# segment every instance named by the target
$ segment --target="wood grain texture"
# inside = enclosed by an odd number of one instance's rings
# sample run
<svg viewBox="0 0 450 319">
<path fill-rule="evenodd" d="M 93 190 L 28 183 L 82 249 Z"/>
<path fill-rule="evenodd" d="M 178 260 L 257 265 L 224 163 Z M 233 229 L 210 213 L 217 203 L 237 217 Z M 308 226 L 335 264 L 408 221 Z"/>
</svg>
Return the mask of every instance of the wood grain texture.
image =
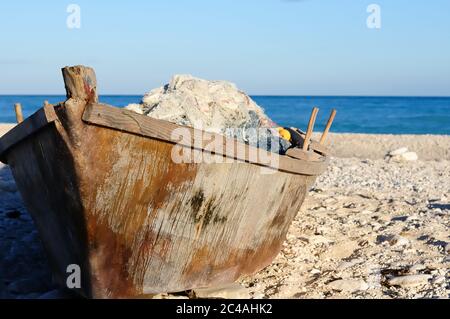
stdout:
<svg viewBox="0 0 450 319">
<path fill-rule="evenodd" d="M 22 108 L 20 103 L 16 103 L 14 106 L 16 116 L 16 120 L 18 124 L 19 123 L 23 122 L 24 118 L 23 117 Z"/>
<path fill-rule="evenodd" d="M 311 114 L 309 121 L 305 138 L 303 145 L 303 151 L 308 151 L 310 144 L 310 140 L 313 132 L 314 126 L 316 120 L 317 114 L 319 110 L 318 108 L 314 107 Z"/>
<path fill-rule="evenodd" d="M 324 157 L 312 151 L 310 151 L 306 152 L 299 148 L 292 148 L 287 150 L 286 155 L 293 158 L 302 160 L 307 161 L 313 161 L 311 162 L 318 161 L 322 161 Z"/>
<path fill-rule="evenodd" d="M 324 144 L 327 137 L 332 124 L 336 115 L 336 110 L 334 109 L 332 109 L 332 111 L 328 120 L 326 126 L 322 135 L 319 142 L 320 144 Z"/>
<path fill-rule="evenodd" d="M 76 98 L 83 100 L 87 102 L 91 102 L 95 103 L 98 102 L 97 88 L 96 77 L 94 70 L 90 68 L 82 66 L 74 66 L 72 67 L 66 67 L 61 70 L 63 75 L 66 91 L 67 99 Z"/>
<path fill-rule="evenodd" d="M 99 127 L 91 126 L 85 132 L 86 142 L 81 151 L 91 158 L 85 162 L 80 182 L 82 196 L 89 217 L 87 221 L 92 275 L 92 282 L 96 283 L 93 293 L 97 296 L 124 297 L 130 294 L 137 295 L 189 289 L 196 287 L 213 286 L 231 282 L 245 274 L 250 274 L 269 264 L 278 253 L 289 225 L 299 209 L 307 190 L 314 178 L 280 172 L 273 174 L 261 174 L 258 166 L 246 163 L 222 164 L 176 164 L 169 160 L 172 144 Z"/>
<path fill-rule="evenodd" d="M 5 163 L 5 158 L 4 154 L 8 151 L 8 149 L 30 136 L 34 134 L 39 130 L 56 120 L 56 115 L 53 107 L 45 107 L 40 109 L 24 121 L 20 123 L 4 135 L 0 140 L 0 159 Z"/>
<path fill-rule="evenodd" d="M 65 287 L 67 275 L 66 270 L 67 266 L 71 264 L 80 265 L 82 271 L 81 276 L 83 290 L 78 291 L 86 296 L 90 296 L 90 281 L 86 229 L 82 206 L 83 202 L 79 193 L 77 173 L 75 169 L 72 154 L 66 142 L 60 135 L 54 125 L 44 127 L 29 138 L 15 145 L 7 155 L 8 162 L 23 200 L 35 223 L 52 269 L 54 278 L 61 287 Z"/>
</svg>

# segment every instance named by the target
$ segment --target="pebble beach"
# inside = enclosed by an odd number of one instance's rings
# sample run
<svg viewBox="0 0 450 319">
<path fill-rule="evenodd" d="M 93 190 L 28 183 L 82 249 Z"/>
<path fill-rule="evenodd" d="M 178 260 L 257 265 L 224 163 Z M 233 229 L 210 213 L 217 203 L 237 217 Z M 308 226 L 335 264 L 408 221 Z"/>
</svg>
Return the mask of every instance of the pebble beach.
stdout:
<svg viewBox="0 0 450 319">
<path fill-rule="evenodd" d="M 331 134 L 330 139 L 333 155 L 327 172 L 319 176 L 306 201 L 292 224 L 282 251 L 270 265 L 256 274 L 241 279 L 239 283 L 220 289 L 200 290 L 174 296 L 170 294 L 161 295 L 156 298 L 186 297 L 265 298 L 450 298 L 450 136 L 440 135 L 395 135 Z M 8 166 L 0 163 L 0 298 L 63 298 L 72 296 L 53 285 L 50 271 L 42 245 L 32 220 L 23 204 Z M 403 148 L 417 155 L 417 159 L 403 160 L 399 157 L 385 156 L 391 151 Z M 0 136 L 14 125 L 0 123 Z"/>
</svg>

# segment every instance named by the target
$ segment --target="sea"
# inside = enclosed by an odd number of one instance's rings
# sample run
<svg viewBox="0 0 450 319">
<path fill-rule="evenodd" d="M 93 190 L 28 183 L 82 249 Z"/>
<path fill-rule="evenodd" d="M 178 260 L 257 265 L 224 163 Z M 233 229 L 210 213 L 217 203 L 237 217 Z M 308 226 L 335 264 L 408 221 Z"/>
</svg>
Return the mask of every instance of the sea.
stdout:
<svg viewBox="0 0 450 319">
<path fill-rule="evenodd" d="M 441 134 L 450 135 L 450 97 L 372 97 L 340 96 L 252 96 L 255 102 L 265 109 L 266 113 L 280 126 L 296 127 L 305 130 L 313 107 L 318 107 L 319 111 L 314 131 L 319 131 L 323 130 L 332 109 L 336 109 L 337 113 L 331 131 L 344 133 L 405 134 Z M 21 103 L 25 117 L 29 116 L 42 106 L 45 99 L 54 104 L 65 100 L 65 96 L 51 95 L 0 95 L 0 123 L 15 123 L 14 103 Z M 119 107 L 125 106 L 131 103 L 140 103 L 142 96 L 132 95 L 104 95 L 99 97 L 100 102 Z"/>
</svg>

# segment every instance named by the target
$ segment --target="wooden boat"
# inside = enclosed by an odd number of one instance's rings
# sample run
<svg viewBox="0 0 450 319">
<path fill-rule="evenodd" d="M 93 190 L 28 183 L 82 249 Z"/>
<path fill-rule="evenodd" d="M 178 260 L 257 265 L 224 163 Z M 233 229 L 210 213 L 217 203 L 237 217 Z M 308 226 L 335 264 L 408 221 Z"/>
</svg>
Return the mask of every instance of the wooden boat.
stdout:
<svg viewBox="0 0 450 319">
<path fill-rule="evenodd" d="M 213 155 L 228 159 L 228 163 L 174 163 L 170 158 L 175 144 L 179 145 L 170 134 L 180 126 L 125 110 L 98 103 L 95 75 L 92 69 L 80 66 L 63 68 L 63 73 L 68 100 L 58 105 L 46 105 L 14 128 L 0 139 L 0 159 L 9 164 L 21 195 L 36 224 L 57 282 L 65 287 L 68 275 L 68 265 L 79 264 L 81 271 L 81 287 L 75 290 L 83 296 L 93 298 L 134 298 L 164 292 L 177 292 L 194 288 L 216 286 L 233 282 L 243 275 L 251 274 L 267 266 L 279 252 L 289 227 L 316 176 L 324 171 L 327 165 L 327 149 L 314 141 L 307 151 L 296 149 L 297 155 L 293 157 L 271 154 L 279 160 L 276 167 L 245 155 L 237 155 L 226 149 L 215 151 Z M 194 149 L 188 145 L 182 145 L 185 149 L 203 154 L 210 153 L 203 145 Z M 261 174 L 261 167 L 273 170 L 272 174 Z M 226 140 L 223 136 L 205 132 L 205 134 Z M 251 146 L 240 144 L 248 151 L 255 150 Z M 192 133 L 198 133 L 195 129 L 189 128 Z"/>
</svg>

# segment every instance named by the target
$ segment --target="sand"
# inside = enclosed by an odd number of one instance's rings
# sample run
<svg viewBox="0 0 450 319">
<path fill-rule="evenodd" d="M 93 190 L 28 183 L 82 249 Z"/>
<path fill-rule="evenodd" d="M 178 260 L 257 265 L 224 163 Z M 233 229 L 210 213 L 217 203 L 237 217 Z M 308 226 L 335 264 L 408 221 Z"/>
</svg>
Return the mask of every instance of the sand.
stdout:
<svg viewBox="0 0 450 319">
<path fill-rule="evenodd" d="M 420 160 L 450 160 L 450 136 L 446 135 L 414 135 L 366 134 L 342 134 L 330 133 L 328 140 L 329 144 L 332 145 L 333 153 L 336 157 L 341 157 L 345 158 L 354 157 L 364 159 L 383 159 L 387 151 L 397 149 L 403 147 L 408 147 L 408 149 L 417 153 Z"/>
<path fill-rule="evenodd" d="M 0 124 L 0 136 L 2 136 L 16 125 L 14 124 Z"/>
<path fill-rule="evenodd" d="M 271 265 L 256 274 L 242 279 L 239 284 L 225 290 L 202 292 L 202 296 L 250 297 L 255 298 L 450 298 L 449 266 L 450 236 L 450 136 L 332 134 L 329 139 L 333 144 L 334 154 L 327 172 L 320 176 L 291 227 L 281 252 Z M 19 298 L 55 298 L 67 296 L 51 284 L 51 276 L 41 243 L 32 221 L 23 204 L 8 167 L 0 163 L 0 297 Z M 388 151 L 404 146 L 417 153 L 420 160 L 401 163 L 386 161 L 385 156 Z M 0 125 L 0 133 L 12 126 Z M 170 298 L 171 294 L 160 297 Z"/>
</svg>

